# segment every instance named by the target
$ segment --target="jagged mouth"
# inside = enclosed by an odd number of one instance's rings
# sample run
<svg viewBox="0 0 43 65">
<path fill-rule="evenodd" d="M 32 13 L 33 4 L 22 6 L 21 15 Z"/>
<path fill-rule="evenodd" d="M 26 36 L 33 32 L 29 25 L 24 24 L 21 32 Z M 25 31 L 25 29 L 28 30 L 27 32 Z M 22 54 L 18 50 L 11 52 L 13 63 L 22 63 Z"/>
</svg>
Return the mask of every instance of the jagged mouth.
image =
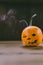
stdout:
<svg viewBox="0 0 43 65">
<path fill-rule="evenodd" d="M 29 42 L 29 44 L 33 44 L 37 43 L 37 40 L 33 41 L 35 42 Z"/>
</svg>

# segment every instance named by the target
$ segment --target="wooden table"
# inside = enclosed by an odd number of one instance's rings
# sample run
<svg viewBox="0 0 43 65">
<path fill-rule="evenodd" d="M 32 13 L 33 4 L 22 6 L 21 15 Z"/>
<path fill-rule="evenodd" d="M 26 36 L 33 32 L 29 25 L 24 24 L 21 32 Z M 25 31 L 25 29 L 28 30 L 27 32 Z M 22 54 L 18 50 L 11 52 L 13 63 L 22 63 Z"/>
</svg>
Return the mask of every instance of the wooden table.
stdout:
<svg viewBox="0 0 43 65">
<path fill-rule="evenodd" d="M 0 41 L 0 65 L 43 65 L 43 47 L 39 46 L 41 47 L 24 47 L 22 46 L 22 42 L 20 41 Z"/>
</svg>

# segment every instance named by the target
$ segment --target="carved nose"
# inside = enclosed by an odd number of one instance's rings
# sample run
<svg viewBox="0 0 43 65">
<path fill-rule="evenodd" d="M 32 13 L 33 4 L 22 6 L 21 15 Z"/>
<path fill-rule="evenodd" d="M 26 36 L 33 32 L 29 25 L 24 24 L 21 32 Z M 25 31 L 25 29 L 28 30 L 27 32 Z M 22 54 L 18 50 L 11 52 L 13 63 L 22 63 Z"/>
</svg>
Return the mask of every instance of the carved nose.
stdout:
<svg viewBox="0 0 43 65">
<path fill-rule="evenodd" d="M 27 38 L 27 40 L 30 40 L 32 38 Z"/>
</svg>

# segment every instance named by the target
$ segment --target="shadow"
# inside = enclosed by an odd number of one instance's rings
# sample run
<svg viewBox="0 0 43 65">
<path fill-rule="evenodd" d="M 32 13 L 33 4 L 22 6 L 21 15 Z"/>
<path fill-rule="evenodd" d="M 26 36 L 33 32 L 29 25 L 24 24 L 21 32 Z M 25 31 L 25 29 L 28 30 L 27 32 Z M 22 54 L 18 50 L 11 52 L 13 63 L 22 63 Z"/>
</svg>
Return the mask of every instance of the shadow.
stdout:
<svg viewBox="0 0 43 65">
<path fill-rule="evenodd" d="M 32 50 L 43 50 L 43 46 L 36 46 L 38 47 L 32 46 L 21 46 L 22 48 Z"/>
</svg>

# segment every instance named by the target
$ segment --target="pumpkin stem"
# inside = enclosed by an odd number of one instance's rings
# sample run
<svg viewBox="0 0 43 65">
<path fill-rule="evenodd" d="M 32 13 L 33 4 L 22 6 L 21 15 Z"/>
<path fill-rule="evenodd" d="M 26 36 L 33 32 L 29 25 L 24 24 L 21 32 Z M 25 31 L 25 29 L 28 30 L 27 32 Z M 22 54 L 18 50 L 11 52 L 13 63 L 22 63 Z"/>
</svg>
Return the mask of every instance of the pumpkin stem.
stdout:
<svg viewBox="0 0 43 65">
<path fill-rule="evenodd" d="M 23 19 L 18 22 L 22 23 L 20 22 L 25 22 L 28 27 L 28 24 L 26 20 Z"/>
<path fill-rule="evenodd" d="M 32 22 L 33 18 L 38 14 L 34 14 L 31 18 L 29 26 L 32 26 Z"/>
</svg>

